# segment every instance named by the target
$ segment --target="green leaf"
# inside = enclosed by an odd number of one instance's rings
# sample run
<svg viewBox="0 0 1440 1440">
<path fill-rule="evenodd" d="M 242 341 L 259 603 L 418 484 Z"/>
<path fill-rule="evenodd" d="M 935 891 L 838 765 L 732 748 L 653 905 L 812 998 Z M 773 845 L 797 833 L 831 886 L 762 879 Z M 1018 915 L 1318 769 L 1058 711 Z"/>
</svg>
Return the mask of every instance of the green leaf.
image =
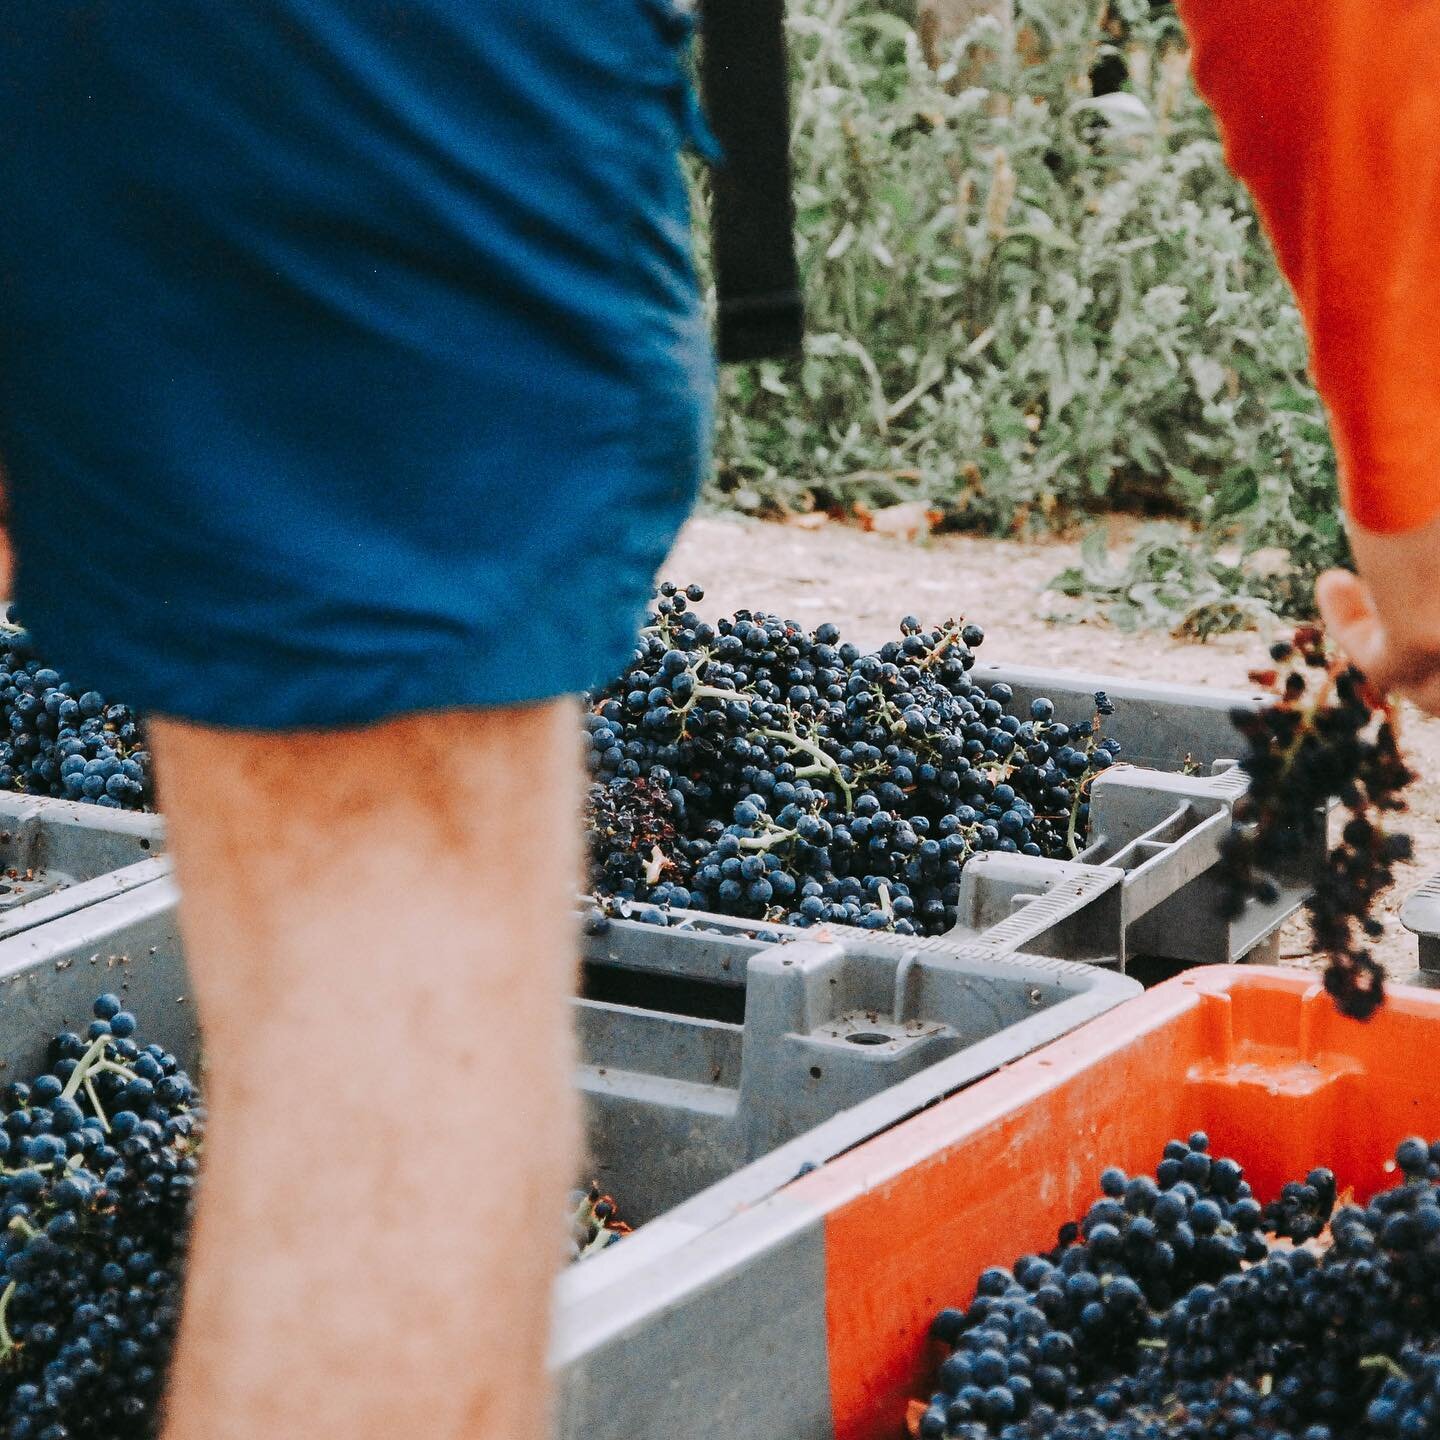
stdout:
<svg viewBox="0 0 1440 1440">
<path fill-rule="evenodd" d="M 855 14 L 850 23 L 858 30 L 868 30 L 881 37 L 905 44 L 914 37 L 914 29 L 902 17 L 891 12 L 882 10 L 871 10 Z"/>
</svg>

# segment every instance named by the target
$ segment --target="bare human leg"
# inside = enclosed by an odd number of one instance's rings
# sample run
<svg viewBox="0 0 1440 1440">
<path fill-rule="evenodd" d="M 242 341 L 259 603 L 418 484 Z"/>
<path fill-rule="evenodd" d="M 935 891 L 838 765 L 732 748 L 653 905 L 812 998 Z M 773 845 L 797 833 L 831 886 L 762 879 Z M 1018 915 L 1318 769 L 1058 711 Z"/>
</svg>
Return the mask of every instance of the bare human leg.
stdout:
<svg viewBox="0 0 1440 1440">
<path fill-rule="evenodd" d="M 564 1198 L 577 1153 L 567 998 L 573 987 L 572 901 L 579 873 L 579 764 L 573 705 L 560 701 L 523 709 L 419 715 L 351 732 L 259 736 L 158 721 L 151 730 L 183 895 L 182 924 L 204 1027 L 210 1125 L 182 1331 L 171 1388 L 165 1440 L 488 1440 L 546 1433 L 544 1361 L 551 1279 L 562 1250 Z"/>
</svg>

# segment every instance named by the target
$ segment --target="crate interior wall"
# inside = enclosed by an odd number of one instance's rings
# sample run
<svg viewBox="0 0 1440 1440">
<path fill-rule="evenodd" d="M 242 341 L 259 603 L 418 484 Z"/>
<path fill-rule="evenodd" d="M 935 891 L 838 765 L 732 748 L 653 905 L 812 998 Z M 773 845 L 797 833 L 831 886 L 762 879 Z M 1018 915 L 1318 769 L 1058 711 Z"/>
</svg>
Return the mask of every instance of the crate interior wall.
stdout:
<svg viewBox="0 0 1440 1440">
<path fill-rule="evenodd" d="M 0 791 L 0 936 L 14 933 L 153 878 L 157 871 L 154 861 L 165 849 L 164 826 L 160 816 Z"/>
<path fill-rule="evenodd" d="M 663 973 L 622 972 L 620 989 L 611 989 L 616 973 L 594 956 L 614 953 L 610 944 L 592 952 L 586 971 L 587 996 L 576 1004 L 590 1174 L 617 1197 L 627 1221 L 646 1221 L 857 1105 L 912 1081 L 926 1104 L 983 1074 L 993 1059 L 976 1068 L 975 1046 L 994 1040 L 1007 1060 L 1138 991 L 1134 981 L 1049 957 L 998 954 L 981 947 L 847 931 L 828 939 L 809 931 L 789 943 L 754 947 L 743 969 L 732 959 L 725 982 L 678 981 Z M 832 1135 L 812 1136 L 810 1150 L 793 1164 L 820 1163 L 871 1127 L 889 1122 L 914 1101 L 902 1099 Z M 667 931 L 642 926 L 663 942 Z M 736 1203 L 759 1194 L 752 1185 Z M 623 994 L 624 1003 L 596 996 Z M 766 1172 L 777 1183 L 790 1174 Z"/>
</svg>

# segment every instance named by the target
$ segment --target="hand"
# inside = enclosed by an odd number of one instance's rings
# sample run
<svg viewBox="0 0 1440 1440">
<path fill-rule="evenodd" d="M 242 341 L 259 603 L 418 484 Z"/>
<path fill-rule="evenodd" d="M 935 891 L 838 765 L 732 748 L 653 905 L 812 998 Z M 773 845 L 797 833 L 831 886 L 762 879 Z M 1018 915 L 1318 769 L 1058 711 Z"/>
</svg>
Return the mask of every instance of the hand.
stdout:
<svg viewBox="0 0 1440 1440">
<path fill-rule="evenodd" d="M 1400 695 L 1432 714 L 1440 714 L 1440 522 L 1438 518 L 1420 529 L 1396 535 L 1379 534 L 1352 525 L 1350 539 L 1359 575 L 1339 570 L 1327 571 L 1317 582 L 1316 599 L 1329 636 L 1379 690 Z"/>
</svg>

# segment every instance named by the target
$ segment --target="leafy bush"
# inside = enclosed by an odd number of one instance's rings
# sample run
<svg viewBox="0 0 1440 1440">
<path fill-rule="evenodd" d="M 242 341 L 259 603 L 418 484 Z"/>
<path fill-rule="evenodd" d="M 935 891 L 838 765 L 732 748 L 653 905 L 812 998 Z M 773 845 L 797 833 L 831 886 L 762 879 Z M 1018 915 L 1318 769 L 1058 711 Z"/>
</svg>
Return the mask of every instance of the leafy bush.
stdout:
<svg viewBox="0 0 1440 1440">
<path fill-rule="evenodd" d="M 1295 575 L 1266 594 L 1286 606 L 1307 602 L 1309 575 L 1344 555 L 1324 412 L 1307 376 L 1304 331 L 1242 188 L 1224 166 L 1212 119 L 1190 83 L 1182 35 L 1173 17 L 1142 0 L 1111 0 L 1101 17 L 1073 0 L 1018 0 L 1017 42 L 979 20 L 937 72 L 927 65 L 913 26 L 892 8 L 857 0 L 794 0 L 791 27 L 798 240 L 809 308 L 809 336 L 801 359 L 726 370 L 722 380 L 713 496 L 752 511 L 924 499 L 957 525 L 1000 533 L 1059 527 L 1117 506 L 1198 521 L 1208 535 L 1291 552 Z M 1094 96 L 1091 69 L 1121 52 L 1130 75 L 1122 92 Z M 983 84 L 963 84 L 984 55 Z"/>
<path fill-rule="evenodd" d="M 1128 554 L 1117 562 L 1108 552 L 1102 530 L 1093 530 L 1082 543 L 1078 565 L 1065 569 L 1050 582 L 1053 589 L 1077 602 L 1071 609 L 1048 617 L 1060 621 L 1080 620 L 1097 613 L 1121 629 L 1168 628 L 1178 635 L 1204 639 L 1213 634 L 1251 628 L 1270 617 L 1274 608 L 1284 608 L 1267 565 L 1248 566 L 1195 543 L 1193 534 L 1174 525 L 1152 527 L 1137 536 Z M 1259 550 L 1253 556 L 1263 561 L 1271 558 Z"/>
</svg>

